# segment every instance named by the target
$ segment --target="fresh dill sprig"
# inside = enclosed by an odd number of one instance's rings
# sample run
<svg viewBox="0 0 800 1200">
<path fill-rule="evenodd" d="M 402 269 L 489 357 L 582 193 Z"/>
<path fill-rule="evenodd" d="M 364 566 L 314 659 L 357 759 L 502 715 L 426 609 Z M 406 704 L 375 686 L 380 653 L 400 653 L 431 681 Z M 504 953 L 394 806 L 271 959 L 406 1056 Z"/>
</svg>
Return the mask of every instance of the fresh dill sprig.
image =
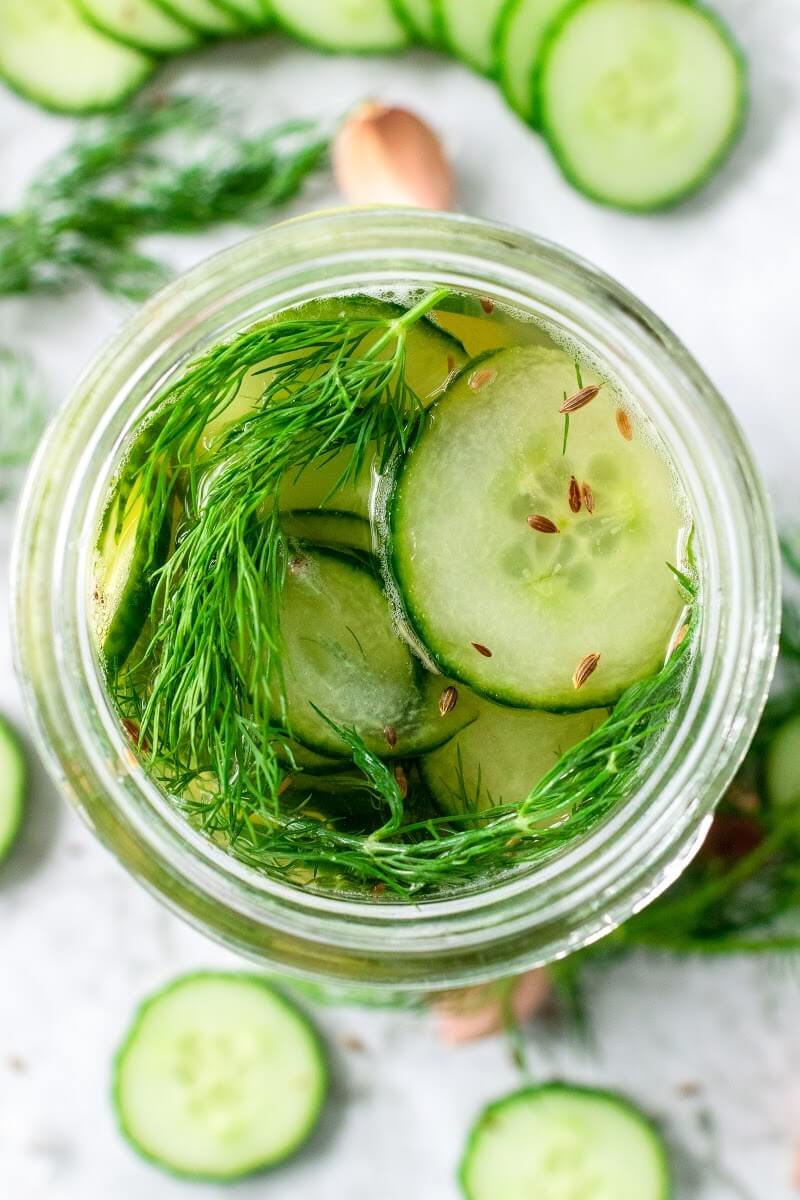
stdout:
<svg viewBox="0 0 800 1200">
<path fill-rule="evenodd" d="M 0 215 L 0 295 L 64 289 L 87 275 L 110 292 L 140 300 L 161 284 L 169 273 L 159 261 L 136 250 L 137 240 L 147 234 L 197 231 L 222 221 L 255 221 L 294 196 L 310 173 L 324 161 L 328 141 L 314 122 L 285 121 L 255 136 L 242 136 L 216 105 L 195 98 L 173 97 L 138 102 L 117 113 L 86 122 L 73 142 L 46 165 L 26 191 L 19 211 Z"/>
</svg>

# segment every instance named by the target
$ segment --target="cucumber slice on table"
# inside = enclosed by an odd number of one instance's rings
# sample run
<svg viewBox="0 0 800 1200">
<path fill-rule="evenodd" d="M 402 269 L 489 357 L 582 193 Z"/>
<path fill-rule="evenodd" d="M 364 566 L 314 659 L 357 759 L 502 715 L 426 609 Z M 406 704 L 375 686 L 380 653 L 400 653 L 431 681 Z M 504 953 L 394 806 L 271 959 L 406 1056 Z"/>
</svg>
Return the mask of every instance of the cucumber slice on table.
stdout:
<svg viewBox="0 0 800 1200">
<path fill-rule="evenodd" d="M 461 1166 L 460 1179 L 466 1200 L 573 1200 L 669 1200 L 672 1193 L 671 1175 L 665 1145 L 654 1125 L 630 1103 L 615 1094 L 560 1084 L 548 1084 L 520 1090 L 488 1106 L 472 1129 Z"/>
<path fill-rule="evenodd" d="M 495 806 L 520 804 L 539 781 L 558 761 L 566 751 L 593 732 L 608 717 L 607 709 L 588 710 L 573 714 L 559 714 L 515 709 L 481 700 L 478 709 L 478 718 L 454 736 L 447 744 L 424 757 L 420 764 L 424 780 L 443 812 L 452 814 L 481 811 Z"/>
<path fill-rule="evenodd" d="M 409 42 L 408 32 L 397 16 L 390 0 L 271 0 L 277 22 L 289 33 L 312 46 L 327 51 L 356 53 L 392 51 L 404 48 Z"/>
<path fill-rule="evenodd" d="M 158 0 L 162 5 L 178 19 L 182 20 L 201 33 L 211 36 L 234 36 L 245 31 L 246 25 L 235 13 L 233 9 L 213 0 Z"/>
<path fill-rule="evenodd" d="M 437 25 L 435 9 L 435 0 L 392 0 L 395 10 L 400 20 L 405 26 L 411 37 L 433 46 L 437 40 Z"/>
<path fill-rule="evenodd" d="M 143 84 L 154 69 L 154 60 L 140 51 L 123 45 L 95 29 L 83 18 L 72 0 L 2 0 L 0 7 L 0 76 L 13 88 L 40 105 L 60 112 L 83 113 L 98 111 L 118 106 Z"/>
<path fill-rule="evenodd" d="M 684 602 L 667 562 L 675 562 L 685 522 L 669 465 L 654 449 L 649 432 L 635 425 L 628 441 L 617 426 L 619 401 L 607 383 L 590 403 L 572 414 L 566 451 L 561 403 L 576 392 L 576 367 L 565 352 L 538 347 L 502 349 L 465 368 L 438 403 L 428 410 L 425 432 L 402 465 L 388 500 L 389 567 L 410 623 L 440 669 L 490 697 L 515 706 L 560 710 L 600 707 L 614 702 L 626 687 L 659 670 Z M 571 479 L 592 490 L 591 512 L 583 501 L 577 513 L 570 506 Z M 573 679 L 579 665 L 594 653 L 601 656 L 594 672 L 577 689 Z M 527 518 L 546 517 L 559 532 L 539 532 Z M 587 368 L 581 379 L 586 386 L 602 382 Z"/>
<path fill-rule="evenodd" d="M 197 32 L 184 23 L 176 19 L 155 0 L 75 0 L 81 13 L 91 25 L 120 42 L 154 54 L 176 54 L 198 45 L 199 38 Z"/>
<path fill-rule="evenodd" d="M 243 974 L 201 973 L 180 978 L 147 1000 L 138 1011 L 116 1058 L 113 1085 L 114 1103 L 121 1130 L 138 1152 L 173 1173 L 212 1180 L 231 1180 L 278 1164 L 296 1152 L 312 1133 L 318 1121 L 328 1091 L 328 1069 L 322 1044 L 306 1017 L 264 980 Z"/>
<path fill-rule="evenodd" d="M 767 796 L 771 804 L 778 807 L 800 806 L 800 713 L 780 726 L 769 744 L 766 756 L 766 784 Z"/>
<path fill-rule="evenodd" d="M 286 725 L 297 740 L 321 754 L 349 758 L 350 750 L 317 710 L 341 727 L 356 730 L 369 750 L 383 757 L 401 757 L 422 753 L 444 743 L 475 715 L 468 701 L 443 717 L 437 703 L 447 681 L 424 672 L 395 631 L 391 607 L 374 576 L 354 559 L 327 552 L 304 552 L 293 559 L 283 591 L 281 625 Z M 387 740 L 387 730 L 394 730 L 394 737 Z"/>
<path fill-rule="evenodd" d="M 742 126 L 746 108 L 746 76 L 743 56 L 720 20 L 708 10 L 682 0 L 581 0 L 549 29 L 537 77 L 540 123 L 561 169 L 570 182 L 593 199 L 625 209 L 647 211 L 673 204 L 703 184 L 729 152 Z"/>
<path fill-rule="evenodd" d="M 538 125 L 536 71 L 546 33 L 554 18 L 574 0 L 506 0 L 498 23 L 496 47 L 499 80 L 504 94 L 511 107 L 531 125 Z"/>
<path fill-rule="evenodd" d="M 493 76 L 496 72 L 496 26 L 505 0 L 435 0 L 439 35 L 443 46 L 455 56 L 479 73 Z"/>
<path fill-rule="evenodd" d="M 27 781 L 27 766 L 24 752 L 16 734 L 4 719 L 0 718 L 0 863 L 7 856 L 17 836 L 23 818 Z"/>
<path fill-rule="evenodd" d="M 273 26 L 274 18 L 271 6 L 267 0 L 225 0 L 224 7 L 232 11 L 241 22 L 251 30 L 263 30 Z"/>
</svg>

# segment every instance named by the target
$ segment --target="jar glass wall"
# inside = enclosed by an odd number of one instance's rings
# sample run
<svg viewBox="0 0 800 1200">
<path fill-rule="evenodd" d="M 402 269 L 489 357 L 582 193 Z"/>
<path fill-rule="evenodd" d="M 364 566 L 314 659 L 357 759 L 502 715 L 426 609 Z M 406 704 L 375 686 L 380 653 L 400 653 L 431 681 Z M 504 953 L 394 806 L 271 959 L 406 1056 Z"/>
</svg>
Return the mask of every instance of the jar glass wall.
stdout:
<svg viewBox="0 0 800 1200">
<path fill-rule="evenodd" d="M 426 990 L 499 977 L 562 956 L 596 939 L 646 904 L 679 874 L 703 839 L 711 814 L 749 744 L 766 697 L 775 659 L 779 606 L 778 557 L 768 504 L 747 447 L 730 412 L 683 346 L 651 313 L 617 284 L 566 252 L 516 231 L 456 216 L 405 211 L 366 210 L 321 214 L 275 227 L 202 264 L 152 299 L 98 356 L 52 424 L 30 472 L 14 551 L 15 641 L 19 672 L 37 736 L 55 779 L 99 837 L 140 880 L 193 924 L 233 948 L 287 973 L 329 982 Z M 110 479 L 130 432 L 188 361 L 241 329 L 293 303 L 356 290 L 417 289 L 435 285 L 475 292 L 530 315 L 558 336 L 580 344 L 640 405 L 657 428 L 688 498 L 700 548 L 702 615 L 688 681 L 670 728 L 645 765 L 636 791 L 595 828 L 535 870 L 473 888 L 464 894 L 403 903 L 317 895 L 270 879 L 246 867 L 192 828 L 132 758 L 105 690 L 93 649 L 87 604 L 92 547 Z"/>
</svg>

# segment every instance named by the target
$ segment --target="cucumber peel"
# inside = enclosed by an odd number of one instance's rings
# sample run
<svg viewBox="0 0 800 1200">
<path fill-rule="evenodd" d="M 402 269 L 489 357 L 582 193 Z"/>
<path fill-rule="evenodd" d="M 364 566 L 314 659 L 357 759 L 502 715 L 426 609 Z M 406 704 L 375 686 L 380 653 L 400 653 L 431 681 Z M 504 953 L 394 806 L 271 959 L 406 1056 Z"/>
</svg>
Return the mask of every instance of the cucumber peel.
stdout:
<svg viewBox="0 0 800 1200">
<path fill-rule="evenodd" d="M 18 736 L 6 721 L 0 716 L 0 863 L 7 857 L 15 841 L 21 826 L 24 813 L 28 774 L 26 758 Z"/>
<path fill-rule="evenodd" d="M 399 19 L 389 0 L 272 0 L 276 21 L 290 34 L 309 45 L 329 52 L 362 53 L 395 51 L 405 48 L 409 40 L 407 29 Z"/>
</svg>

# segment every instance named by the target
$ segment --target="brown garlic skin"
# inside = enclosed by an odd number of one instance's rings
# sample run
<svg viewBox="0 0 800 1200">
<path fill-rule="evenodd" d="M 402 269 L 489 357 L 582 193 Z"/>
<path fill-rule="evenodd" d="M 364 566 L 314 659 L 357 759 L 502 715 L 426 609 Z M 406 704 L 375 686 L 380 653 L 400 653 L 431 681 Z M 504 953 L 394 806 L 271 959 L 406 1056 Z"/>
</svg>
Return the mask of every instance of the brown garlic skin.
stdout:
<svg viewBox="0 0 800 1200">
<path fill-rule="evenodd" d="M 427 124 L 414 114 L 402 108 L 385 106 L 376 102 L 365 102 L 352 112 L 340 128 L 333 145 L 333 169 L 338 186 L 347 201 L 355 205 L 411 206 L 439 210 L 449 209 L 453 202 L 453 177 L 439 138 Z"/>
</svg>

